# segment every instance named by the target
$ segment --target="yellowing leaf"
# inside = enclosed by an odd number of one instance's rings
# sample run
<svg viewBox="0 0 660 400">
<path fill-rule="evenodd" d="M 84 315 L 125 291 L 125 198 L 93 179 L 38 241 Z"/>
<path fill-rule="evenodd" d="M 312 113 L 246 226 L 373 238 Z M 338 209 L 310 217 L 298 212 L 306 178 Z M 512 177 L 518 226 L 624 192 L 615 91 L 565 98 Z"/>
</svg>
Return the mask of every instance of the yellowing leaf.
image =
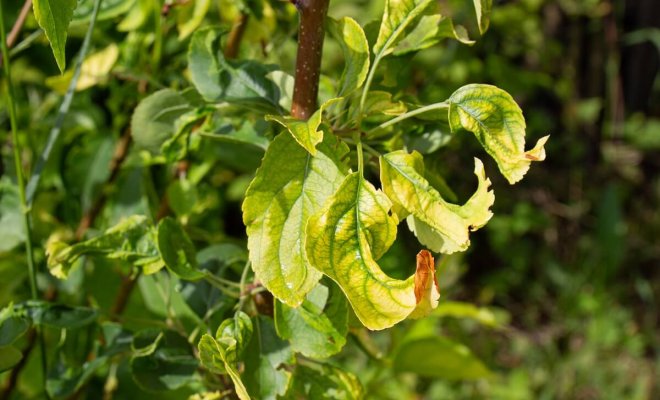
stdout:
<svg viewBox="0 0 660 400">
<path fill-rule="evenodd" d="M 320 272 L 308 266 L 305 253 L 305 229 L 309 216 L 316 212 L 335 191 L 339 187 L 346 170 L 341 161 L 348 151 L 346 145 L 337 143 L 331 135 L 320 145 L 316 156 L 312 156 L 304 149 L 288 134 L 280 134 L 269 146 L 263 161 L 247 191 L 243 207 L 243 219 L 247 229 L 250 258 L 255 275 L 272 294 L 286 304 L 293 307 L 300 305 L 309 291 L 315 286 L 321 276 Z"/>
<path fill-rule="evenodd" d="M 390 53 L 391 53 L 398 40 L 408 25 L 414 21 L 426 8 L 433 1 L 429 0 L 387 0 L 377 40 L 372 50 L 378 59 Z"/>
<path fill-rule="evenodd" d="M 186 38 L 196 30 L 202 23 L 208 11 L 211 4 L 211 0 L 194 0 L 194 1 L 182 4 L 177 7 L 177 28 L 179 32 L 179 40 L 182 40 Z"/>
<path fill-rule="evenodd" d="M 323 132 L 318 130 L 322 120 L 322 115 L 325 108 L 340 101 L 340 97 L 326 101 L 314 114 L 313 113 L 307 121 L 303 121 L 290 116 L 266 115 L 266 120 L 277 122 L 286 128 L 300 145 L 313 155 L 317 155 L 316 145 L 323 140 Z"/>
<path fill-rule="evenodd" d="M 489 27 L 491 9 L 492 7 L 492 0 L 472 0 L 475 8 L 476 17 L 479 28 L 480 33 L 483 35 Z"/>
<path fill-rule="evenodd" d="M 326 204 L 322 210 L 309 219 L 307 230 L 307 253 L 310 263 L 336 282 L 346 295 L 360 321 L 369 329 L 376 330 L 387 328 L 408 317 L 415 309 L 417 305 L 415 294 L 415 276 L 402 280 L 393 279 L 385 274 L 376 262 L 392 244 L 396 236 L 397 219 L 389 214 L 391 203 L 385 194 L 376 188 L 357 173 L 348 176 L 334 195 Z"/>
<path fill-rule="evenodd" d="M 342 74 L 338 92 L 338 96 L 344 96 L 349 94 L 354 90 L 362 86 L 369 70 L 369 46 L 364 32 L 359 24 L 353 18 L 345 17 L 339 20 L 330 19 L 330 31 L 337 39 L 343 51 L 345 60 L 345 66 Z"/>
<path fill-rule="evenodd" d="M 409 215 L 408 225 L 422 243 L 434 251 L 448 254 L 466 250 L 469 245 L 469 231 L 477 229 L 482 226 L 491 218 L 492 214 L 489 209 L 494 201 L 494 193 L 488 190 L 491 182 L 485 176 L 482 162 L 475 158 L 475 173 L 480 181 L 477 190 L 471 198 L 462 206 L 446 202 L 436 189 L 432 187 L 424 177 L 424 167 L 422 155 L 414 151 L 411 155 L 404 151 L 396 151 L 380 157 L 380 174 L 384 192 L 397 205 L 395 211 L 401 219 Z"/>
<path fill-rule="evenodd" d="M 81 91 L 105 82 L 112 68 L 115 64 L 119 55 L 119 50 L 117 45 L 113 43 L 102 50 L 88 56 L 83 62 L 81 66 L 80 75 L 76 84 L 76 91 Z M 63 74 L 47 78 L 46 81 L 47 85 L 62 94 L 66 93 L 69 84 L 74 74 L 74 70 L 69 70 Z"/>
<path fill-rule="evenodd" d="M 448 101 L 450 105 L 449 110 L 449 121 L 452 132 L 466 130 L 474 133 L 479 141 L 489 154 L 495 159 L 501 172 L 512 185 L 522 179 L 529 168 L 532 161 L 541 161 L 545 159 L 545 153 L 544 146 L 549 136 L 539 139 L 534 148 L 525 152 L 525 121 L 521 110 L 511 96 L 505 91 L 494 86 L 481 84 L 472 84 L 463 87 L 454 92 Z"/>
</svg>

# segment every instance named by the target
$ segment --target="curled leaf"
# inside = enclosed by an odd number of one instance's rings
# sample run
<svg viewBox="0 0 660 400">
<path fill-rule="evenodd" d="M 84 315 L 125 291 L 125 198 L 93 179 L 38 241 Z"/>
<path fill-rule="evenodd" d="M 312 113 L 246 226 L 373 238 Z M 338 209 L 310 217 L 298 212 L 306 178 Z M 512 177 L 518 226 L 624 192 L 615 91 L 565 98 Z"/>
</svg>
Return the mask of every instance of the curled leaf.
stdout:
<svg viewBox="0 0 660 400">
<path fill-rule="evenodd" d="M 436 189 L 432 187 L 424 177 L 423 157 L 418 152 L 408 153 L 402 150 L 386 154 L 380 158 L 381 178 L 384 192 L 397 205 L 394 209 L 400 219 L 407 217 L 409 226 L 423 244 L 434 251 L 448 254 L 466 250 L 469 245 L 469 232 L 477 229 L 486 224 L 492 215 L 490 208 L 494 202 L 494 194 L 489 190 L 490 180 L 485 177 L 483 166 L 480 160 L 475 159 L 475 170 L 479 183 L 477 190 L 469 200 L 462 206 L 446 202 Z"/>
<path fill-rule="evenodd" d="M 439 288 L 437 282 L 434 258 L 428 250 L 421 250 L 417 255 L 416 260 L 417 262 L 414 283 L 414 291 L 417 305 L 415 309 L 409 317 L 412 318 L 419 318 L 430 314 L 432 310 L 437 307 L 440 295 Z"/>
<path fill-rule="evenodd" d="M 309 291 L 313 288 L 321 277 L 321 273 L 308 265 L 305 253 L 305 229 L 309 216 L 316 212 L 340 185 L 346 169 L 341 162 L 348 150 L 346 146 L 338 143 L 328 134 L 327 142 L 320 144 L 317 155 L 313 156 L 299 145 L 289 134 L 280 134 L 269 146 L 263 161 L 247 191 L 243 207 L 243 219 L 247 228 L 249 253 L 253 269 L 258 280 L 281 301 L 293 307 L 300 305 Z"/>
<path fill-rule="evenodd" d="M 540 138 L 532 150 L 525 151 L 525 121 L 521 110 L 510 94 L 494 86 L 481 84 L 472 84 L 460 88 L 449 98 L 449 121 L 452 132 L 466 130 L 474 133 L 479 141 L 489 154 L 495 159 L 501 172 L 512 185 L 522 179 L 529 168 L 532 161 L 541 161 L 545 159 L 544 143 L 548 140 L 548 136 Z"/>
<path fill-rule="evenodd" d="M 311 264 L 335 281 L 341 288 L 347 297 L 360 321 L 369 329 L 376 330 L 387 328 L 408 317 L 416 308 L 418 303 L 415 294 L 415 276 L 402 280 L 394 279 L 386 275 L 376 262 L 389 248 L 395 239 L 398 220 L 389 213 L 392 204 L 385 194 L 376 188 L 356 172 L 346 177 L 341 186 L 320 212 L 310 218 L 307 229 L 307 254 Z M 425 278 L 416 278 L 427 282 L 429 274 Z"/>
</svg>

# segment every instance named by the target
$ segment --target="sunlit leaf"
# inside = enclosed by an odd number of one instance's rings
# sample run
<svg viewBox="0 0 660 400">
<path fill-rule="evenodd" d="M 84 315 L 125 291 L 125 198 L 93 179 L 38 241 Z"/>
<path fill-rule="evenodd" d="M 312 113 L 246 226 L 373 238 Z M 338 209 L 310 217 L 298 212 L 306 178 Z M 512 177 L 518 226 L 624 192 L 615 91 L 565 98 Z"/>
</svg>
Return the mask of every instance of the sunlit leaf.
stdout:
<svg viewBox="0 0 660 400">
<path fill-rule="evenodd" d="M 485 33 L 489 26 L 490 20 L 490 16 L 492 5 L 492 0 L 472 0 L 475 8 L 476 17 L 480 33 L 483 34 Z"/>
<path fill-rule="evenodd" d="M 410 154 L 402 150 L 383 155 L 380 159 L 381 177 L 384 191 L 397 206 L 395 211 L 401 219 L 408 217 L 409 226 L 417 236 L 420 242 L 434 251 L 448 254 L 466 250 L 469 245 L 469 232 L 483 226 L 492 216 L 490 209 L 494 201 L 494 193 L 489 191 L 490 181 L 485 176 L 482 162 L 475 158 L 475 173 L 480 181 L 477 190 L 467 202 L 461 206 L 446 202 L 436 189 L 432 187 L 424 177 L 424 166 L 421 154 L 414 152 Z"/>
<path fill-rule="evenodd" d="M 308 357 L 317 358 L 327 358 L 339 352 L 346 342 L 348 314 L 347 304 L 344 296 L 335 285 L 332 285 L 333 290 L 329 291 L 328 287 L 321 285 L 317 285 L 298 308 L 290 307 L 280 302 L 275 303 L 275 321 L 278 334 L 281 338 L 289 340 L 294 351 L 299 352 Z"/>
<path fill-rule="evenodd" d="M 392 52 L 405 29 L 433 2 L 430 0 L 387 0 L 377 40 L 373 48 L 373 52 L 378 59 Z"/>
<path fill-rule="evenodd" d="M 230 338 L 220 338 L 217 340 L 205 333 L 199 341 L 198 348 L 202 365 L 210 371 L 217 374 L 228 374 L 232 380 L 236 393 L 241 400 L 246 400 L 250 399 L 249 395 L 233 362 L 228 361 L 228 352 L 231 352 L 233 347 L 235 347 L 235 340 Z"/>
<path fill-rule="evenodd" d="M 460 27 L 455 27 L 451 18 L 439 14 L 422 16 L 419 22 L 411 32 L 397 44 L 393 52 L 394 55 L 402 55 L 407 53 L 424 49 L 434 45 L 444 38 L 451 38 L 463 43 L 471 45 L 475 42 L 469 39 L 464 28 Z"/>
<path fill-rule="evenodd" d="M 312 156 L 295 141 L 290 135 L 285 133 L 276 137 L 269 147 L 263 161 L 247 191 L 243 207 L 243 219 L 247 229 L 250 259 L 257 278 L 281 301 L 293 307 L 298 306 L 321 277 L 320 272 L 308 266 L 305 253 L 305 229 L 309 216 L 318 210 L 340 184 L 346 170 L 341 161 L 347 152 L 347 147 L 343 144 L 337 143 L 331 135 L 320 145 L 316 156 Z"/>
<path fill-rule="evenodd" d="M 328 399 L 359 400 L 364 398 L 364 390 L 357 377 L 341 368 L 335 367 L 329 364 L 316 364 L 302 365 L 298 364 L 294 372 L 294 376 L 287 392 L 281 399 L 286 400 L 311 399 Z"/>
<path fill-rule="evenodd" d="M 35 17 L 38 23 L 44 31 L 49 41 L 58 66 L 61 72 L 64 72 L 66 65 L 65 48 L 68 26 L 72 19 L 74 10 L 77 5 L 77 0 L 33 0 L 33 8 Z"/>
<path fill-rule="evenodd" d="M 349 17 L 345 17 L 338 20 L 330 19 L 331 22 L 329 26 L 331 32 L 342 48 L 345 61 L 345 66 L 341 77 L 337 96 L 340 97 L 348 95 L 354 90 L 362 86 L 369 70 L 369 46 L 364 32 L 361 27 L 356 21 Z"/>
<path fill-rule="evenodd" d="M 107 81 L 108 75 L 118 59 L 119 53 L 119 49 L 117 45 L 113 43 L 105 48 L 86 57 L 81 66 L 80 74 L 75 88 L 78 92 L 84 90 Z M 69 69 L 64 74 L 52 77 L 46 79 L 46 84 L 50 87 L 62 94 L 66 93 L 69 85 L 75 71 Z"/>
<path fill-rule="evenodd" d="M 385 195 L 356 172 L 347 176 L 341 186 L 320 212 L 310 218 L 307 229 L 307 255 L 312 265 L 335 281 L 345 293 L 359 319 L 366 327 L 376 330 L 387 328 L 404 319 L 412 312 L 416 305 L 414 290 L 414 276 L 404 281 L 391 278 L 384 273 L 376 262 L 391 245 L 396 237 L 396 218 L 388 214 L 392 204 Z"/>
<path fill-rule="evenodd" d="M 541 161 L 545 159 L 545 151 L 544 146 L 549 136 L 539 139 L 534 148 L 525 152 L 525 122 L 521 109 L 507 92 L 494 86 L 481 84 L 472 84 L 463 87 L 454 92 L 449 100 L 449 118 L 450 126 L 453 132 L 464 130 L 474 133 L 479 141 L 489 154 L 495 159 L 501 172 L 512 185 L 522 179 L 528 170 L 532 161 Z"/>
<path fill-rule="evenodd" d="M 194 0 L 194 1 L 182 4 L 177 7 L 177 28 L 179 32 L 179 40 L 182 40 L 186 38 L 196 30 L 202 23 L 211 5 L 211 0 Z"/>
<path fill-rule="evenodd" d="M 294 117 L 288 116 L 266 115 L 266 120 L 278 122 L 288 130 L 297 142 L 311 154 L 317 156 L 317 151 L 316 147 L 323 139 L 323 131 L 319 130 L 322 119 L 324 109 L 340 101 L 342 99 L 336 98 L 327 101 L 320 106 L 319 109 L 312 114 L 307 121 L 302 121 Z"/>
</svg>

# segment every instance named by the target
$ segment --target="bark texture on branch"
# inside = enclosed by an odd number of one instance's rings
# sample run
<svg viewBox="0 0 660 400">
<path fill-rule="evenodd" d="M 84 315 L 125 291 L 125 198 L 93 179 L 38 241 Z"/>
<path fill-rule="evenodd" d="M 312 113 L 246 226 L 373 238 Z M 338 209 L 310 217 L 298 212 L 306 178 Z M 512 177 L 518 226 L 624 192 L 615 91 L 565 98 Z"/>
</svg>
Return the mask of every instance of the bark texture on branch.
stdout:
<svg viewBox="0 0 660 400">
<path fill-rule="evenodd" d="M 295 118 L 306 120 L 316 110 L 323 43 L 325 32 L 325 18 L 327 14 L 329 0 L 294 0 L 293 2 L 298 9 L 300 17 L 298 37 L 298 49 L 296 63 L 295 83 L 291 113 Z"/>
</svg>

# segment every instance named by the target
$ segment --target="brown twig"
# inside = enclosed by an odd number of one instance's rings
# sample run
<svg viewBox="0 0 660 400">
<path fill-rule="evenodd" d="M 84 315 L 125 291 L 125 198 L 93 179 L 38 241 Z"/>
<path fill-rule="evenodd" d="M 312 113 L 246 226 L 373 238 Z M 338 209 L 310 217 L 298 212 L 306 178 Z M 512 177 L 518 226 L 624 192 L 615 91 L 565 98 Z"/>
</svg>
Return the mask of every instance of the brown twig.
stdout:
<svg viewBox="0 0 660 400">
<path fill-rule="evenodd" d="M 323 43 L 325 34 L 324 23 L 328 8 L 329 0 L 292 0 L 299 11 L 300 16 L 298 38 L 298 47 L 294 90 L 291 113 L 295 118 L 307 120 L 316 109 Z"/>
<path fill-rule="evenodd" d="M 0 400 L 9 400 L 13 391 L 16 387 L 20 373 L 25 366 L 28 360 L 28 356 L 34 348 L 36 344 L 36 339 L 37 335 L 34 329 L 30 329 L 27 336 L 27 345 L 23 351 L 24 355 L 17 365 L 13 367 L 7 380 L 7 383 L 4 388 L 0 394 Z"/>
<path fill-rule="evenodd" d="M 229 59 L 233 59 L 237 57 L 240 48 L 240 44 L 244 35 L 248 22 L 249 18 L 249 14 L 243 11 L 239 16 L 232 27 L 229 33 L 227 42 L 224 53 L 225 57 Z"/>
<path fill-rule="evenodd" d="M 26 0 L 14 24 L 7 37 L 7 48 L 13 47 L 24 24 L 31 8 L 32 0 Z M 3 63 L 2 55 L 0 55 L 0 65 Z"/>
</svg>

